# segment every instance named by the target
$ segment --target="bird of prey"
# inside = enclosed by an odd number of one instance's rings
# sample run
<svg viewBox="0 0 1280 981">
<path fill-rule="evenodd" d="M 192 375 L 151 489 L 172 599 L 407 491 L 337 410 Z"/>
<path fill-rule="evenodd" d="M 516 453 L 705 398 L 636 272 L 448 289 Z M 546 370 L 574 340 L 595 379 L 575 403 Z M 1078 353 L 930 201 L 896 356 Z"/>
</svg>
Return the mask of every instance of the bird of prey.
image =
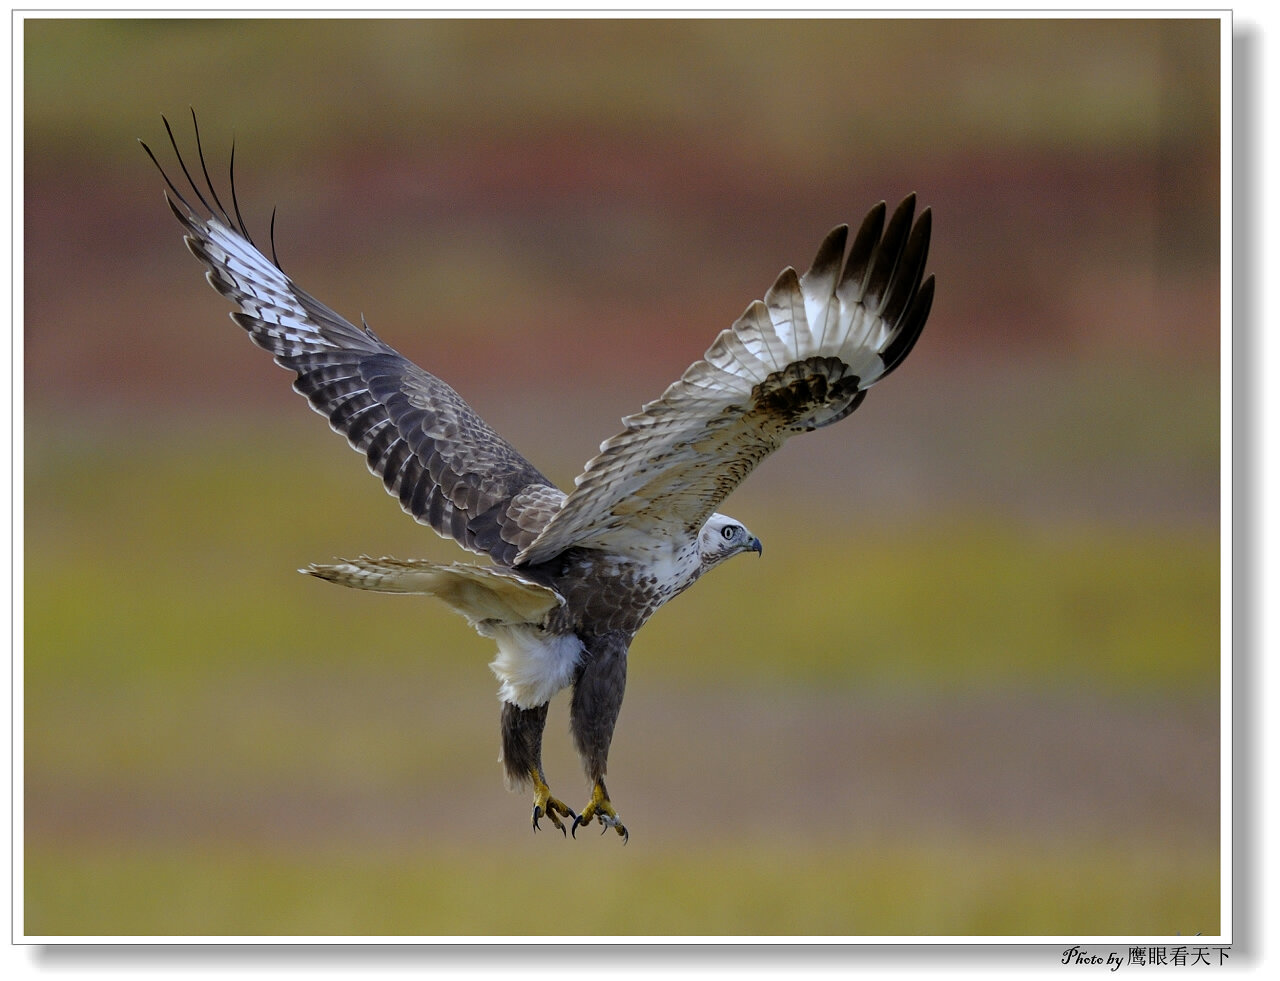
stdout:
<svg viewBox="0 0 1280 981">
<path fill-rule="evenodd" d="M 170 125 L 163 123 L 187 184 L 181 191 L 145 143 L 141 144 L 165 178 L 167 200 L 211 285 L 234 304 L 231 318 L 281 366 L 297 374 L 292 387 L 348 441 L 409 516 L 491 562 L 487 565 L 362 557 L 299 570 L 351 588 L 437 596 L 498 645 L 492 669 L 500 682 L 502 764 L 510 787 L 533 787 L 532 829 L 545 817 L 563 833 L 595 822 L 630 839 L 604 784 L 608 754 L 624 692 L 629 644 L 650 615 L 719 564 L 739 554 L 763 552 L 759 538 L 717 507 L 760 461 L 792 435 L 833 424 L 854 412 L 873 385 L 898 367 L 917 341 L 931 308 L 935 279 L 923 277 L 932 222 L 928 208 L 913 221 L 914 195 L 907 197 L 887 220 L 883 201 L 870 210 L 851 240 L 844 224 L 829 232 L 804 276 L 789 268 L 659 397 L 626 418 L 565 493 L 489 427 L 452 387 L 402 356 L 363 322 L 357 327 L 296 285 L 276 261 L 273 212 L 270 259 L 250 239 L 236 202 L 232 148 L 229 212 L 209 176 L 197 126 L 194 130 L 202 182 L 189 171 Z M 592 791 L 579 813 L 552 794 L 541 762 L 541 743 L 551 698 L 571 687 L 570 730 Z"/>
</svg>

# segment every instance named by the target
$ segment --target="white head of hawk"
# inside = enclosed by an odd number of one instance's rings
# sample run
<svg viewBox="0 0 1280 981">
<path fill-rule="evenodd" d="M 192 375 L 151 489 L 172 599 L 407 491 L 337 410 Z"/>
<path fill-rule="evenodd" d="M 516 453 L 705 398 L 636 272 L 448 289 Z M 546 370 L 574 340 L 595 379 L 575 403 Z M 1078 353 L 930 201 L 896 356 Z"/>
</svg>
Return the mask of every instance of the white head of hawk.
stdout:
<svg viewBox="0 0 1280 981">
<path fill-rule="evenodd" d="M 190 191 L 186 197 L 143 144 L 165 179 L 168 202 L 212 285 L 233 303 L 232 319 L 296 378 L 293 386 L 365 459 L 369 468 L 414 519 L 491 561 L 490 565 L 363 557 L 301 570 L 353 588 L 437 596 L 497 643 L 503 762 L 509 783 L 534 787 L 533 828 L 544 816 L 563 832 L 596 821 L 628 838 L 604 785 L 607 757 L 625 686 L 627 652 L 633 635 L 658 608 L 716 565 L 742 552 L 763 552 L 759 539 L 716 508 L 754 467 L 792 435 L 829 425 L 854 412 L 869 388 L 901 364 L 925 326 L 935 282 L 924 275 L 931 226 L 927 208 L 913 221 L 915 195 L 906 198 L 887 221 L 884 202 L 870 210 L 851 240 L 844 224 L 829 232 L 804 276 L 789 268 L 660 397 L 626 418 L 565 494 L 486 424 L 450 386 L 400 355 L 364 325 L 354 325 L 295 285 L 275 260 L 273 214 L 271 259 L 255 246 L 240 216 L 232 173 L 230 213 L 216 194 L 195 129 L 203 185 L 193 180 L 166 119 L 165 127 Z M 570 730 L 593 790 L 579 814 L 551 794 L 540 757 L 549 698 L 571 687 Z"/>
<path fill-rule="evenodd" d="M 701 567 L 700 574 L 706 572 L 724 560 L 746 551 L 753 551 L 761 555 L 763 550 L 761 542 L 739 522 L 726 515 L 714 513 L 707 520 L 698 533 L 698 547 Z"/>
</svg>

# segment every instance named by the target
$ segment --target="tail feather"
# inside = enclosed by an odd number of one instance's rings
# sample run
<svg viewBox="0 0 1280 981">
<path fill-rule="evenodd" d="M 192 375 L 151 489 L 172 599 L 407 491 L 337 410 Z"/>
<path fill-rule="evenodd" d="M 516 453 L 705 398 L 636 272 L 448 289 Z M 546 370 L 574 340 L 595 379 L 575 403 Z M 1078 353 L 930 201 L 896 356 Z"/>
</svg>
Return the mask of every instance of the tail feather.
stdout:
<svg viewBox="0 0 1280 981">
<path fill-rule="evenodd" d="M 443 565 L 425 560 L 361 557 L 330 564 L 311 564 L 300 572 L 344 586 L 381 592 L 433 596 L 445 602 L 474 625 L 482 621 L 510 624 L 541 624 L 551 611 L 565 603 L 559 592 L 506 570 L 461 563 Z"/>
</svg>

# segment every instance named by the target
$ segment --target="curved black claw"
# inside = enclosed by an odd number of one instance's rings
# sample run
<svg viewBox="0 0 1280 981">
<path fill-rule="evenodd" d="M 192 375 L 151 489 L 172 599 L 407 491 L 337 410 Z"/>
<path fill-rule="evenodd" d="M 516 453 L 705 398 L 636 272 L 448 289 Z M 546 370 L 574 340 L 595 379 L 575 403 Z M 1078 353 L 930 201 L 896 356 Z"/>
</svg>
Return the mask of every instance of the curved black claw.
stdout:
<svg viewBox="0 0 1280 981">
<path fill-rule="evenodd" d="M 561 801 L 548 795 L 536 797 L 532 813 L 532 828 L 535 833 L 540 830 L 540 819 L 545 816 L 549 818 L 555 827 L 565 835 L 565 828 L 561 818 L 577 818 L 575 812 Z"/>
<path fill-rule="evenodd" d="M 539 821 L 543 817 L 545 812 L 538 806 L 534 806 L 532 814 L 532 829 L 536 834 L 540 829 Z M 565 833 L 565 829 L 562 822 L 555 821 L 555 825 L 561 831 L 563 836 Z"/>
<path fill-rule="evenodd" d="M 544 816 L 550 817 L 553 825 L 567 837 L 564 825 L 553 807 L 545 811 L 542 806 L 535 804 L 532 815 L 532 828 L 535 833 L 540 830 L 539 820 Z M 565 817 L 573 817 L 576 823 L 578 818 L 571 808 L 565 807 Z"/>
<path fill-rule="evenodd" d="M 590 799 L 580 816 L 576 816 L 572 828 L 575 839 L 577 827 L 589 825 L 592 820 L 598 820 L 606 831 L 611 828 L 624 838 L 624 844 L 629 841 L 629 833 L 620 820 L 610 800 L 602 779 L 596 778 Z"/>
<path fill-rule="evenodd" d="M 572 836 L 576 838 L 577 827 L 589 825 L 593 819 L 598 820 L 603 825 L 601 835 L 605 834 L 611 828 L 624 838 L 624 845 L 629 842 L 629 830 L 614 816 L 606 816 L 602 813 L 598 813 L 593 817 L 588 817 L 584 820 L 582 816 L 575 815 L 571 830 Z"/>
</svg>

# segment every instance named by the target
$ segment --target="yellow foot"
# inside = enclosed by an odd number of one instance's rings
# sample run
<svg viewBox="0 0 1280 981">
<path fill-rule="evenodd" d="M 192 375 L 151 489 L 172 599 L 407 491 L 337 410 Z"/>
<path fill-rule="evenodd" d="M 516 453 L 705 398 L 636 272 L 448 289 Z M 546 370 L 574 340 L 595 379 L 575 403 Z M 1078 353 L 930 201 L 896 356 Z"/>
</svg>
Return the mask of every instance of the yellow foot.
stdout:
<svg viewBox="0 0 1280 981">
<path fill-rule="evenodd" d="M 602 835 L 611 827 L 624 839 L 624 844 L 629 841 L 629 832 L 621 822 L 609 799 L 607 792 L 602 781 L 596 781 L 590 801 L 584 808 L 581 815 L 575 816 L 572 827 L 572 832 L 575 838 L 578 826 L 585 826 L 596 820 L 603 825 Z"/>
<path fill-rule="evenodd" d="M 576 815 L 573 810 L 559 800 L 551 796 L 549 788 L 541 774 L 536 772 L 531 775 L 533 779 L 535 790 L 534 805 L 532 815 L 532 826 L 535 833 L 539 830 L 539 822 L 542 817 L 546 816 L 552 821 L 553 825 L 565 835 L 565 827 L 561 819 L 572 817 L 576 819 Z"/>
</svg>

